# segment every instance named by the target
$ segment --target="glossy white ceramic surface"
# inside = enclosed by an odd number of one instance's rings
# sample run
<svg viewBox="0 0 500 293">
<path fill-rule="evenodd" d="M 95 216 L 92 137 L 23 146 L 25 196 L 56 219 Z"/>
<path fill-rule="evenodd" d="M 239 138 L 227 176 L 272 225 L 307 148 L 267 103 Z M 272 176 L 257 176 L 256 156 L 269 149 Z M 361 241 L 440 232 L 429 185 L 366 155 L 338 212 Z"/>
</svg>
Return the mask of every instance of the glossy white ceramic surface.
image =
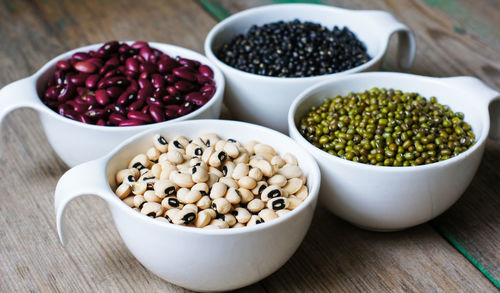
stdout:
<svg viewBox="0 0 500 293">
<path fill-rule="evenodd" d="M 104 157 L 75 167 L 64 174 L 59 181 L 55 193 L 55 203 L 58 231 L 64 244 L 63 224 L 63 216 L 66 205 L 73 199 L 81 195 L 90 194 L 97 195 L 105 200 L 110 208 L 117 228 L 125 244 L 136 258 L 147 268 L 160 277 L 174 284 L 197 291 L 216 291 L 236 289 L 261 280 L 281 267 L 292 255 L 299 246 L 309 227 L 316 205 L 320 183 L 319 169 L 313 157 L 290 138 L 278 132 L 259 126 L 241 122 L 222 120 L 192 120 L 157 126 L 126 141 Z M 244 143 L 251 140 L 255 140 L 272 145 L 280 155 L 289 152 L 296 155 L 299 165 L 307 179 L 310 195 L 299 207 L 287 215 L 269 222 L 250 227 L 231 229 L 212 230 L 181 226 L 158 221 L 137 212 L 126 205 L 113 193 L 115 172 L 128 166 L 128 162 L 138 153 L 144 151 L 152 145 L 152 138 L 155 133 L 160 133 L 170 139 L 177 135 L 192 137 L 209 132 L 218 134 L 223 138 L 232 138 Z"/>
<path fill-rule="evenodd" d="M 372 72 L 339 77 L 308 88 L 297 97 L 291 106 L 288 117 L 290 136 L 309 151 L 316 159 L 321 169 L 322 181 L 320 200 L 329 210 L 338 216 L 358 226 L 372 230 L 387 231 L 403 229 L 426 222 L 439 215 L 456 202 L 470 183 L 479 165 L 490 128 L 489 104 L 494 124 L 491 129 L 490 137 L 500 139 L 500 101 L 493 101 L 499 98 L 499 93 L 489 88 L 476 78 L 468 77 L 434 78 L 400 73 L 380 72 Z M 471 125 L 476 136 L 476 143 L 465 152 L 447 160 L 427 165 L 407 167 L 382 167 L 348 161 L 329 154 L 312 145 L 299 133 L 297 126 L 301 118 L 309 111 L 311 106 L 322 104 L 325 99 L 354 92 L 361 92 L 374 87 L 398 89 L 407 92 L 417 92 L 426 98 L 437 97 L 439 103 L 449 105 L 454 112 L 459 111 L 465 113 L 465 121 Z"/>
<path fill-rule="evenodd" d="M 150 128 L 153 124 L 139 126 L 125 127 L 108 127 L 86 124 L 66 118 L 53 111 L 41 102 L 39 95 L 43 94 L 49 76 L 53 73 L 57 61 L 71 58 L 72 54 L 76 52 L 94 50 L 98 49 L 103 44 L 97 44 L 78 48 L 60 55 L 45 64 L 41 69 L 31 76 L 9 84 L 0 90 L 0 124 L 6 115 L 17 108 L 28 107 L 36 110 L 39 114 L 40 119 L 48 140 L 55 151 L 64 162 L 70 167 L 105 155 L 121 142 L 133 135 Z M 214 64 L 204 56 L 194 51 L 172 45 L 161 43 L 149 42 L 150 46 L 156 48 L 173 57 L 179 56 L 196 60 L 211 67 L 213 71 L 216 84 L 216 92 L 209 102 L 195 111 L 184 116 L 164 122 L 154 124 L 155 125 L 165 125 L 173 122 L 191 119 L 218 118 L 221 110 L 225 81 L 222 73 Z"/>
<path fill-rule="evenodd" d="M 413 34 L 410 29 L 388 13 L 383 11 L 351 10 L 322 5 L 308 4 L 278 4 L 248 9 L 227 18 L 212 28 L 205 41 L 205 55 L 223 71 L 227 84 L 225 102 L 235 116 L 239 119 L 266 126 L 283 132 L 287 131 L 287 116 L 289 107 L 296 96 L 306 88 L 318 82 L 342 75 L 363 71 L 371 71 L 379 69 L 387 48 L 390 39 L 393 34 L 398 33 L 399 39 L 399 64 L 404 69 L 409 68 L 413 62 L 415 51 L 415 42 Z M 248 73 L 226 65 L 215 56 L 215 51 L 238 34 L 244 33 L 253 25 L 260 25 L 281 20 L 290 21 L 295 19 L 319 23 L 331 29 L 336 25 L 342 27 L 346 26 L 357 35 L 360 40 L 366 45 L 368 53 L 372 58 L 369 62 L 346 71 L 338 73 L 312 77 L 298 78 L 291 78 L 269 77 Z"/>
</svg>

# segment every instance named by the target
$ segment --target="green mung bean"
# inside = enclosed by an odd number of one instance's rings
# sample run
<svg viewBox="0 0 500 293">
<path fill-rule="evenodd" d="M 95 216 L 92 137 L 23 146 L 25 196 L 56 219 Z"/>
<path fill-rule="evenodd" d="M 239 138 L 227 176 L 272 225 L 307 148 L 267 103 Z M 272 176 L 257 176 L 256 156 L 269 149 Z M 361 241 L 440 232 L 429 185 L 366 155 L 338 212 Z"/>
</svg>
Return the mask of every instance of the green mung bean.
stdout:
<svg viewBox="0 0 500 293">
<path fill-rule="evenodd" d="M 465 122 L 463 113 L 452 111 L 449 106 L 439 104 L 435 96 L 428 99 L 416 93 L 405 93 L 399 90 L 374 88 L 360 93 L 350 93 L 345 96 L 337 96 L 326 100 L 322 105 L 311 107 L 310 112 L 300 119 L 299 132 L 310 142 L 317 147 L 333 155 L 349 160 L 368 164 L 384 166 L 411 166 L 427 164 L 445 160 L 455 156 L 471 147 L 475 142 L 475 137 L 470 125 Z"/>
</svg>

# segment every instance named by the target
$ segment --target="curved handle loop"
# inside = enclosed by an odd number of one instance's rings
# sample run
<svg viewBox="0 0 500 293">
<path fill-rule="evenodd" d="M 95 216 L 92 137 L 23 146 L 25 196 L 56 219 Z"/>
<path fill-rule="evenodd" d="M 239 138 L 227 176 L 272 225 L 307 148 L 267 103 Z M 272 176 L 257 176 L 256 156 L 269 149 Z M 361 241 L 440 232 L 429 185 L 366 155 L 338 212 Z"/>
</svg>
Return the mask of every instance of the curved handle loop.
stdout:
<svg viewBox="0 0 500 293">
<path fill-rule="evenodd" d="M 394 33 L 398 33 L 398 50 L 397 54 L 398 64 L 400 69 L 407 70 L 411 67 L 414 61 L 416 50 L 416 43 L 414 35 L 412 31 L 409 27 L 402 23 L 398 20 L 391 14 L 384 11 L 372 11 L 369 13 L 374 13 L 377 18 L 378 25 L 380 25 L 381 29 L 387 32 L 390 38 Z"/>
<path fill-rule="evenodd" d="M 478 78 L 467 76 L 462 76 L 456 77 L 443 78 L 446 82 L 448 84 L 457 88 L 462 88 L 467 91 L 474 92 L 475 96 L 485 107 L 489 107 L 490 119 L 490 127 L 489 138 L 496 140 L 500 140 L 500 92 L 493 89 L 488 86 Z"/>
<path fill-rule="evenodd" d="M 37 108 L 37 106 L 41 103 L 38 97 L 36 90 L 35 82 L 32 77 L 28 77 L 11 83 L 7 85 L 0 90 L 0 126 L 1 126 L 3 119 L 12 111 L 18 108 L 25 107 Z M 0 138 L 0 157 L 3 152 L 1 140 L 1 135 Z"/>
<path fill-rule="evenodd" d="M 64 173 L 62 177 L 59 180 L 55 192 L 55 210 L 56 214 L 57 228 L 60 240 L 63 245 L 65 244 L 65 235 L 64 231 L 65 227 L 63 222 L 64 212 L 67 205 L 71 200 L 83 195 L 96 195 L 107 201 L 109 200 L 109 188 L 107 183 L 103 163 L 100 159 L 78 165 Z"/>
</svg>

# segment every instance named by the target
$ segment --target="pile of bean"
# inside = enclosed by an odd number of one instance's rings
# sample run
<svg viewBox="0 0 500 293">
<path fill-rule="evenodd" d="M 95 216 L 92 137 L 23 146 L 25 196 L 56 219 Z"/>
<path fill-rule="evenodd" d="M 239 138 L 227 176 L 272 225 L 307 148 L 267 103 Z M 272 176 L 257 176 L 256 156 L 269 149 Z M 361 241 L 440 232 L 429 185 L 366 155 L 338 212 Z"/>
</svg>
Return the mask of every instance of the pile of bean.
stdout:
<svg viewBox="0 0 500 293">
<path fill-rule="evenodd" d="M 106 126 L 133 126 L 165 121 L 188 114 L 207 103 L 213 96 L 216 89 L 211 68 L 197 61 L 179 57 L 175 59 L 143 42 L 136 42 L 131 45 L 114 41 L 109 41 L 96 51 L 74 53 L 70 59 L 57 61 L 55 72 L 49 79 L 41 100 L 49 107 L 65 117 L 85 123 Z"/>
<path fill-rule="evenodd" d="M 301 119 L 299 127 L 300 133 L 310 142 L 317 147 L 333 155 L 352 161 L 383 166 L 410 166 L 428 164 L 448 159 L 455 156 L 471 147 L 475 142 L 475 137 L 470 125 L 463 120 L 463 113 L 454 113 L 448 106 L 439 104 L 436 98 L 432 97 L 428 100 L 416 93 L 404 93 L 399 90 L 373 89 L 360 93 L 349 93 L 346 97 L 339 96 L 327 100 L 318 107 L 312 107 L 310 112 Z"/>
<path fill-rule="evenodd" d="M 331 30 L 316 23 L 295 20 L 287 22 L 281 21 L 258 26 L 254 25 L 246 34 L 240 34 L 217 50 L 216 55 L 223 62 L 242 71 L 261 75 L 283 77 L 307 77 L 334 73 L 344 71 L 368 62 L 371 58 L 367 53 L 365 45 L 346 27 L 340 29 L 336 26 Z"/>
<path fill-rule="evenodd" d="M 130 162 L 127 169 L 120 170 L 116 175 L 116 195 L 129 206 L 146 215 L 157 219 L 175 224 L 208 228 L 234 228 L 254 225 L 270 221 L 286 214 L 302 203 L 308 196 L 308 189 L 306 185 L 306 178 L 299 167 L 296 159 L 290 152 L 280 157 L 271 146 L 253 141 L 243 145 L 232 139 L 224 140 L 213 134 L 206 134 L 192 140 L 182 136 L 175 137 L 170 141 L 158 134 L 153 137 L 153 146 L 144 153 L 136 155 Z"/>
</svg>

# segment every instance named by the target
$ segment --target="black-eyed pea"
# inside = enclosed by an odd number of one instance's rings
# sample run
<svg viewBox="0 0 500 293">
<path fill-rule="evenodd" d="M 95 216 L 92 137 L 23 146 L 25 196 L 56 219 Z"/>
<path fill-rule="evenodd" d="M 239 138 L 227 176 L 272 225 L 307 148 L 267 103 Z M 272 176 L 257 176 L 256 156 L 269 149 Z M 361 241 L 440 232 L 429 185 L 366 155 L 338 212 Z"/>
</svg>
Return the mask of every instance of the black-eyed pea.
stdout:
<svg viewBox="0 0 500 293">
<path fill-rule="evenodd" d="M 227 154 L 223 151 L 215 151 L 210 157 L 207 165 L 218 168 L 219 167 L 225 162 L 227 158 Z"/>
<path fill-rule="evenodd" d="M 201 183 L 206 182 L 209 178 L 209 176 L 207 170 L 198 166 L 195 166 L 191 168 L 192 178 L 193 182 L 197 183 Z"/>
<path fill-rule="evenodd" d="M 291 196 L 288 198 L 289 204 L 287 208 L 290 210 L 293 210 L 299 206 L 303 201 L 297 197 L 295 196 Z"/>
<path fill-rule="evenodd" d="M 258 181 L 262 180 L 263 176 L 263 175 L 262 171 L 258 168 L 253 168 L 249 170 L 248 176 Z"/>
<path fill-rule="evenodd" d="M 135 195 L 133 199 L 134 206 L 137 208 L 142 209 L 143 205 L 147 202 L 144 197 L 145 196 L 139 195 Z"/>
<path fill-rule="evenodd" d="M 130 195 L 131 189 L 130 185 L 125 182 L 123 182 L 123 183 L 119 185 L 117 189 L 115 190 L 115 194 L 121 199 L 123 199 Z"/>
<path fill-rule="evenodd" d="M 233 230 L 235 228 L 239 228 L 246 227 L 246 225 L 241 223 L 236 223 L 233 227 L 232 225 Z"/>
<path fill-rule="evenodd" d="M 212 188 L 213 185 L 218 182 L 219 178 L 216 174 L 209 172 L 209 178 L 206 183 L 210 187 L 208 188 Z"/>
<path fill-rule="evenodd" d="M 164 212 L 165 211 L 163 206 L 159 203 L 153 202 L 145 202 L 142 208 L 141 209 L 141 213 L 142 213 L 150 217 L 156 217 L 161 216 Z"/>
<path fill-rule="evenodd" d="M 224 176 L 223 172 L 218 169 L 218 168 L 210 166 L 208 169 L 208 172 L 210 172 L 216 175 L 220 178 L 220 177 L 224 177 Z"/>
<path fill-rule="evenodd" d="M 161 164 L 162 168 L 162 171 L 160 175 L 159 179 L 163 179 L 167 180 L 170 178 L 170 174 L 173 172 L 177 172 L 177 168 L 173 165 Z"/>
<path fill-rule="evenodd" d="M 267 208 L 275 211 L 285 209 L 287 209 L 290 203 L 289 202 L 288 198 L 282 197 L 276 197 L 278 198 L 273 198 L 268 201 L 267 204 Z"/>
<path fill-rule="evenodd" d="M 268 153 L 258 153 L 260 154 L 256 154 L 255 153 L 254 158 L 265 160 L 269 162 L 270 162 L 275 155 Z"/>
<path fill-rule="evenodd" d="M 223 183 L 229 187 L 238 188 L 239 188 L 239 184 L 234 179 L 227 177 L 220 177 L 219 180 L 219 182 Z"/>
<path fill-rule="evenodd" d="M 281 168 L 277 171 L 278 173 L 284 176 L 288 179 L 294 178 L 298 178 L 302 176 L 302 172 L 300 168 L 297 165 L 293 165 L 287 164 Z"/>
<path fill-rule="evenodd" d="M 204 196 L 202 196 L 196 203 L 197 207 L 200 209 L 204 210 L 210 208 L 211 206 L 212 201 L 210 197 L 206 195 Z"/>
<path fill-rule="evenodd" d="M 269 145 L 260 143 L 258 143 L 254 145 L 254 150 L 255 154 L 263 154 L 263 153 L 267 154 L 276 155 L 274 148 Z"/>
<path fill-rule="evenodd" d="M 170 222 L 175 224 L 182 225 L 183 223 L 180 217 L 180 214 L 182 210 L 175 208 L 166 210 L 165 217 Z"/>
<path fill-rule="evenodd" d="M 234 164 L 245 163 L 245 164 L 249 163 L 250 157 L 247 152 L 240 152 L 240 155 L 236 158 L 233 160 Z"/>
<path fill-rule="evenodd" d="M 265 160 L 259 160 L 255 163 L 255 167 L 260 169 L 262 171 L 263 175 L 267 177 L 271 177 L 274 175 L 275 171 L 271 164 L 267 161 Z"/>
<path fill-rule="evenodd" d="M 155 182 L 154 187 L 154 191 L 155 195 L 161 198 L 165 198 L 166 196 L 170 196 L 175 194 L 177 187 L 174 183 L 169 180 L 164 179 L 160 179 Z"/>
<path fill-rule="evenodd" d="M 157 161 L 160 155 L 161 155 L 160 151 L 155 148 L 156 147 L 151 147 L 146 151 L 146 155 L 150 161 Z"/>
<path fill-rule="evenodd" d="M 176 164 L 180 164 L 184 162 L 184 158 L 182 154 L 179 150 L 170 148 L 166 154 L 167 154 L 167 160 L 172 163 Z"/>
<path fill-rule="evenodd" d="M 295 194 L 303 185 L 303 183 L 302 179 L 298 178 L 291 178 L 291 179 L 287 181 L 286 185 L 282 187 L 282 188 L 290 194 Z"/>
<path fill-rule="evenodd" d="M 267 181 L 268 184 L 271 185 L 276 185 L 280 187 L 282 187 L 286 185 L 287 183 L 287 181 L 286 177 L 280 174 L 275 174 L 274 176 L 270 177 Z"/>
<path fill-rule="evenodd" d="M 135 207 L 134 201 L 134 197 L 136 196 L 129 196 L 123 199 L 123 200 L 125 204 L 126 204 L 130 207 Z"/>
<path fill-rule="evenodd" d="M 227 190 L 225 197 L 231 204 L 239 204 L 241 201 L 241 196 L 239 190 L 232 187 Z"/>
<path fill-rule="evenodd" d="M 223 176 L 230 177 L 232 178 L 232 174 L 236 165 L 235 164 L 234 162 L 230 161 L 226 161 L 222 167 L 221 169 Z"/>
<path fill-rule="evenodd" d="M 251 190 L 252 194 L 256 195 L 261 195 L 261 194 L 266 187 L 268 187 L 268 183 L 265 181 L 258 181 L 256 187 Z"/>
<path fill-rule="evenodd" d="M 270 199 L 278 197 L 282 197 L 283 195 L 282 189 L 279 186 L 275 185 L 269 185 L 269 186 L 265 188 L 262 192 L 261 196 L 261 200 L 265 202 L 268 202 Z"/>
<path fill-rule="evenodd" d="M 212 218 L 209 212 L 205 210 L 203 210 L 198 213 L 196 218 L 194 224 L 196 227 L 201 228 L 206 226 L 211 222 Z"/>
<path fill-rule="evenodd" d="M 297 159 L 296 158 L 293 154 L 289 153 L 285 153 L 282 158 L 287 163 L 285 164 L 294 165 L 298 165 Z"/>
<path fill-rule="evenodd" d="M 241 203 L 245 204 L 249 202 L 254 199 L 254 194 L 249 190 L 245 188 L 239 188 L 238 190 L 241 198 Z"/>
<path fill-rule="evenodd" d="M 166 210 L 175 209 L 182 209 L 183 207 L 183 206 L 175 196 L 169 196 L 171 197 L 167 197 L 162 200 L 161 204 Z"/>
<path fill-rule="evenodd" d="M 227 185 L 221 182 L 217 182 L 213 184 L 210 193 L 210 197 L 212 200 L 224 197 L 227 191 Z"/>
<path fill-rule="evenodd" d="M 189 161 L 184 161 L 184 163 L 176 165 L 177 170 L 183 173 L 190 173 L 191 171 L 192 166 L 191 166 Z"/>
<path fill-rule="evenodd" d="M 226 213 L 228 214 L 218 214 L 216 218 L 220 219 L 226 222 L 230 228 L 231 227 L 234 226 L 237 222 L 236 218 L 230 213 Z"/>
<path fill-rule="evenodd" d="M 217 215 L 217 213 L 214 209 L 210 208 L 205 210 L 206 211 L 211 215 L 212 219 L 215 219 Z"/>
<path fill-rule="evenodd" d="M 303 175 L 299 178 L 302 180 L 304 186 L 305 185 L 307 184 L 307 177 Z"/>
<path fill-rule="evenodd" d="M 145 154 L 138 154 L 131 160 L 128 166 L 128 168 L 135 168 L 139 170 L 139 171 L 144 168 L 148 168 L 150 164 L 150 161 Z"/>
<path fill-rule="evenodd" d="M 213 146 L 221 139 L 217 134 L 212 133 L 208 133 L 206 134 L 200 135 L 200 137 L 208 147 Z"/>
<path fill-rule="evenodd" d="M 207 183 L 197 183 L 191 187 L 191 190 L 196 190 L 200 191 L 203 196 L 208 195 L 209 193 L 209 187 Z"/>
<path fill-rule="evenodd" d="M 227 199 L 223 198 L 217 198 L 212 201 L 212 208 L 217 211 L 218 214 L 224 214 L 228 213 L 231 209 L 232 208 L 231 204 Z"/>
<path fill-rule="evenodd" d="M 273 157 L 272 158 L 270 161 L 271 164 L 276 170 L 284 166 L 287 163 L 279 156 L 277 155 Z"/>
<path fill-rule="evenodd" d="M 262 218 L 256 215 L 252 215 L 248 222 L 247 221 L 246 226 L 251 226 L 263 223 L 265 221 Z"/>
<path fill-rule="evenodd" d="M 190 203 L 191 204 L 187 204 L 181 209 L 184 210 L 189 210 L 193 212 L 198 213 L 198 206 L 197 208 L 196 204 Z"/>
<path fill-rule="evenodd" d="M 247 223 L 250 219 L 252 215 L 251 214 L 247 209 L 240 207 L 237 208 L 236 207 L 232 213 L 235 217 L 238 222 L 243 224 Z"/>
<path fill-rule="evenodd" d="M 138 178 L 138 182 L 155 183 L 157 179 L 153 172 L 150 169 L 149 171 L 141 175 L 139 179 Z"/>
<path fill-rule="evenodd" d="M 177 198 L 181 203 L 186 204 L 196 203 L 202 196 L 199 190 L 191 190 L 187 188 L 180 188 L 177 192 Z"/>
<path fill-rule="evenodd" d="M 144 194 L 144 193 L 147 189 L 147 183 L 143 181 L 139 182 L 133 182 L 131 185 L 131 191 L 136 195 L 140 195 Z"/>
<path fill-rule="evenodd" d="M 248 210 L 253 213 L 257 213 L 261 211 L 265 206 L 265 202 L 264 202 L 260 199 L 256 198 L 247 203 L 247 208 Z"/>
<path fill-rule="evenodd" d="M 291 210 L 285 209 L 281 209 L 283 210 L 279 210 L 275 211 L 278 216 L 278 217 L 282 217 L 291 212 Z"/>
<path fill-rule="evenodd" d="M 160 217 L 156 217 L 155 219 L 161 222 L 171 223 L 168 219 L 162 216 L 158 216 Z"/>
<path fill-rule="evenodd" d="M 214 147 L 216 152 L 219 152 L 224 150 L 224 147 L 227 142 L 226 140 L 219 140 L 215 145 Z"/>
<path fill-rule="evenodd" d="M 153 190 L 146 190 L 143 195 L 145 200 L 149 202 L 154 202 L 161 203 L 162 199 L 163 198 L 158 197 Z"/>
<path fill-rule="evenodd" d="M 213 219 L 210 223 L 210 224 L 204 227 L 207 228 L 209 226 L 215 226 L 220 229 L 229 228 L 229 226 L 227 222 L 221 219 Z"/>
<path fill-rule="evenodd" d="M 308 187 L 305 185 L 303 185 L 294 195 L 298 198 L 302 200 L 303 201 L 307 198 L 309 193 L 308 192 Z"/>
<path fill-rule="evenodd" d="M 158 159 L 158 163 L 160 163 L 169 162 L 171 164 L 168 160 L 168 159 L 167 155 L 168 151 L 166 153 L 162 153 L 159 157 Z"/>
<path fill-rule="evenodd" d="M 255 153 L 254 149 L 255 145 L 256 145 L 260 142 L 254 140 L 252 141 L 247 142 L 244 146 L 244 148 L 248 151 L 249 155 L 254 155 Z"/>
<path fill-rule="evenodd" d="M 242 163 L 240 163 L 236 165 L 232 173 L 232 178 L 238 180 L 243 177 L 248 175 L 250 170 L 250 166 L 248 164 Z"/>
<path fill-rule="evenodd" d="M 125 177 L 123 181 L 123 183 L 125 183 L 129 185 L 132 185 L 132 183 L 136 182 L 141 179 L 140 178 L 140 177 L 136 179 L 133 175 L 128 175 L 130 176 Z M 147 169 L 142 169 L 145 170 Z"/>
<path fill-rule="evenodd" d="M 201 157 L 203 150 L 201 147 L 193 143 L 190 143 L 186 146 L 185 151 L 185 155 L 189 156 L 190 157 L 196 157 L 200 156 Z M 195 152 L 196 149 L 200 149 L 197 151 L 199 154 L 200 155 L 196 155 Z"/>
<path fill-rule="evenodd" d="M 121 184 L 128 176 L 132 176 L 133 179 L 134 178 L 134 174 L 132 171 L 132 169 L 123 169 L 119 171 L 118 171 L 115 177 L 115 180 L 117 184 Z"/>
<path fill-rule="evenodd" d="M 161 175 L 162 169 L 161 165 L 159 164 L 154 164 L 151 168 L 150 170 L 153 175 L 154 176 L 159 179 Z"/>
<path fill-rule="evenodd" d="M 229 141 L 224 145 L 223 150 L 228 156 L 232 158 L 236 158 L 239 156 L 240 152 L 238 147 L 236 143 L 230 142 Z"/>
<path fill-rule="evenodd" d="M 196 145 L 202 148 L 202 150 L 206 149 L 208 147 L 205 143 L 205 142 L 202 138 L 198 137 L 197 137 L 191 141 L 191 143 Z"/>
<path fill-rule="evenodd" d="M 184 136 L 177 136 L 173 138 L 169 145 L 169 149 L 171 149 L 173 148 L 184 154 L 185 154 L 185 149 L 189 142 Z"/>
<path fill-rule="evenodd" d="M 191 188 L 194 184 L 191 174 L 187 173 L 176 172 L 172 172 L 170 175 L 169 179 L 176 185 L 180 187 L 187 188 Z"/>
<path fill-rule="evenodd" d="M 262 210 L 258 213 L 258 215 L 264 222 L 268 222 L 272 220 L 277 218 L 278 216 L 272 209 L 266 208 Z"/>
<path fill-rule="evenodd" d="M 189 160 L 189 164 L 191 167 L 198 166 L 202 167 L 206 169 L 208 168 L 206 164 L 200 159 L 202 158 L 195 157 L 190 159 Z M 202 165 L 203 163 L 203 167 Z"/>
<path fill-rule="evenodd" d="M 221 229 L 219 226 L 210 224 L 204 227 L 202 228 L 207 229 Z"/>
<path fill-rule="evenodd" d="M 162 153 L 163 153 L 167 152 L 168 148 L 168 143 L 166 139 L 166 138 L 159 134 L 157 134 L 153 136 L 153 144 L 156 149 Z"/>
<path fill-rule="evenodd" d="M 253 178 L 249 176 L 244 176 L 237 181 L 237 182 L 240 187 L 245 188 L 249 190 L 253 189 L 257 185 L 257 181 Z"/>
<path fill-rule="evenodd" d="M 209 147 L 205 149 L 201 157 L 202 161 L 206 163 L 207 164 L 209 164 L 209 161 L 211 157 L 214 153 L 215 151 L 214 147 Z"/>
</svg>

